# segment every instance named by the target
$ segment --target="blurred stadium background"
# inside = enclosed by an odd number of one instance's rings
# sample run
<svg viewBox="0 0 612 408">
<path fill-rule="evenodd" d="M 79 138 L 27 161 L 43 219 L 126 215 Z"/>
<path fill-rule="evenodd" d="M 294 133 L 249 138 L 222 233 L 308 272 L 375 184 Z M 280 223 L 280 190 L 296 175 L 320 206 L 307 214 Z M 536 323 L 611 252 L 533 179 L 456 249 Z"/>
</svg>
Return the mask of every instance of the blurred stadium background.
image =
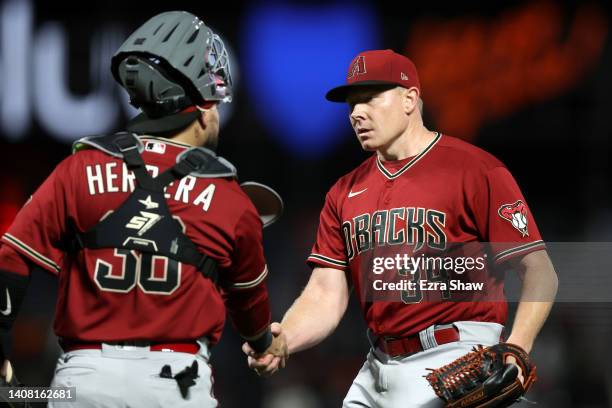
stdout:
<svg viewBox="0 0 612 408">
<path fill-rule="evenodd" d="M 610 4 L 602 1 L 531 1 L 450 3 L 377 1 L 225 2 L 90 2 L 6 0 L 0 2 L 0 233 L 8 227 L 20 207 L 60 160 L 70 153 L 70 142 L 82 136 L 118 130 L 134 112 L 109 74 L 110 56 L 129 32 L 158 12 L 174 9 L 190 10 L 221 34 L 233 55 L 233 70 L 237 81 L 235 102 L 224 109 L 219 153 L 237 165 L 241 181 L 256 180 L 273 186 L 285 199 L 286 212 L 281 221 L 265 231 L 266 252 L 271 272 L 269 282 L 275 317 L 278 321 L 309 278 L 309 268 L 303 263 L 313 242 L 324 195 L 333 182 L 367 157 L 352 137 L 345 107 L 327 103 L 322 96 L 330 86 L 342 82 L 350 58 L 362 49 L 391 48 L 412 57 L 420 71 L 427 127 L 465 139 L 486 149 L 506 163 L 522 188 L 546 241 L 575 242 L 612 241 L 612 174 L 610 166 L 612 127 L 612 50 L 610 42 Z M 224 407 L 306 408 L 338 407 L 367 352 L 365 326 L 354 298 L 337 332 L 317 348 L 292 356 L 286 371 L 266 381 L 249 372 L 236 334 L 228 327 L 221 342 L 213 351 L 215 392 Z M 540 377 L 529 397 L 541 407 L 612 407 L 611 304 L 586 302 L 557 303 L 533 350 Z M 47 385 L 52 377 L 55 360 L 60 350 L 51 329 L 56 291 L 55 278 L 42 272 L 35 275 L 14 331 L 13 357 L 20 379 L 28 385 Z"/>
</svg>

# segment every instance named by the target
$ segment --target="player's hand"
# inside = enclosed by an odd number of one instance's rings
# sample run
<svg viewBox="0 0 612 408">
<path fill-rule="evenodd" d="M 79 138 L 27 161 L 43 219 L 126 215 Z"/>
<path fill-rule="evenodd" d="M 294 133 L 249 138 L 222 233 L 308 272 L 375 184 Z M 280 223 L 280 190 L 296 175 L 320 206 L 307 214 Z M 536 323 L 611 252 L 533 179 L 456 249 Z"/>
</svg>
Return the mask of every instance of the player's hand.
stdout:
<svg viewBox="0 0 612 408">
<path fill-rule="evenodd" d="M 267 377 L 277 372 L 280 368 L 284 368 L 289 355 L 285 336 L 279 323 L 272 323 L 271 327 L 271 331 L 273 335 L 273 342 L 266 351 L 260 354 L 255 353 L 250 346 L 246 343 L 243 344 L 242 349 L 247 356 L 248 365 L 252 369 L 260 376 Z"/>
<path fill-rule="evenodd" d="M 505 362 L 507 364 L 514 364 L 518 369 L 518 375 L 517 377 L 521 383 L 522 384 L 524 384 L 524 378 L 521 367 L 517 364 L 516 358 L 512 356 L 507 356 Z"/>
<path fill-rule="evenodd" d="M 0 376 L 3 378 L 8 382 L 12 379 L 13 373 L 12 367 L 10 362 L 9 360 L 5 360 L 0 368 Z"/>
<path fill-rule="evenodd" d="M 273 335 L 273 340 L 271 344 L 268 348 L 263 354 L 271 354 L 278 357 L 282 358 L 283 362 L 282 368 L 284 368 L 285 361 L 287 360 L 289 356 L 287 343 L 285 334 L 282 332 L 282 328 L 279 323 L 273 323 L 271 326 L 271 331 Z"/>
<path fill-rule="evenodd" d="M 508 343 L 515 344 L 524 349 L 528 354 L 532 348 L 533 342 L 528 342 L 524 341 L 518 336 L 514 336 L 513 333 L 508 338 L 506 341 Z M 524 378 L 523 373 L 521 367 L 517 363 L 515 357 L 509 356 L 505 359 L 505 363 L 510 364 L 514 364 L 519 369 L 517 377 L 524 386 Z"/>
</svg>

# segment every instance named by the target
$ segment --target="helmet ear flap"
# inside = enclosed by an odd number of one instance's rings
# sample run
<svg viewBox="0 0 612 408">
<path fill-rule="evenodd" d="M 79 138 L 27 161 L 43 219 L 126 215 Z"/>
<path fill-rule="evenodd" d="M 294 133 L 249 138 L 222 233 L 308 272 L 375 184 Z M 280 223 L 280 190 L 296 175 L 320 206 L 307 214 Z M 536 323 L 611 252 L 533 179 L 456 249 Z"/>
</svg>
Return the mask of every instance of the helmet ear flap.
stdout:
<svg viewBox="0 0 612 408">
<path fill-rule="evenodd" d="M 176 113 L 193 104 L 185 90 L 180 84 L 172 80 L 166 75 L 162 66 L 149 59 L 139 56 L 131 55 L 119 63 L 118 74 L 120 81 L 129 94 L 131 104 L 135 107 L 141 109 L 151 117 L 160 117 Z"/>
</svg>

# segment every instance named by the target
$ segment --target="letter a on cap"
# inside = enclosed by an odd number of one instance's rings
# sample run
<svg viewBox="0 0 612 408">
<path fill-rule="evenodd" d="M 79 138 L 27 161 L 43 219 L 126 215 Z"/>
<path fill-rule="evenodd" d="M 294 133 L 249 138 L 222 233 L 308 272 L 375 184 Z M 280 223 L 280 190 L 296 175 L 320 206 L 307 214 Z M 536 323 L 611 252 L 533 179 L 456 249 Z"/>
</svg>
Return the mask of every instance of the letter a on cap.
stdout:
<svg viewBox="0 0 612 408">
<path fill-rule="evenodd" d="M 357 56 L 353 61 L 350 67 L 347 75 L 347 79 L 353 78 L 356 75 L 360 74 L 364 74 L 368 71 L 366 71 L 365 62 L 365 56 Z"/>
</svg>

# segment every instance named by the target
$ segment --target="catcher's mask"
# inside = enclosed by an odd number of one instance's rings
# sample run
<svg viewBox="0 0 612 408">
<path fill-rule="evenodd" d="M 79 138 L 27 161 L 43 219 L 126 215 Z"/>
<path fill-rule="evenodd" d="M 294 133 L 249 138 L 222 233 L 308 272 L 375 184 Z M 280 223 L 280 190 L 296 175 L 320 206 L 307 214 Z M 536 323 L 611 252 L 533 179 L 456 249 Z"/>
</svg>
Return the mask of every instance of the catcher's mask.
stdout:
<svg viewBox="0 0 612 408">
<path fill-rule="evenodd" d="M 112 58 L 111 70 L 115 78 L 128 92 L 131 104 L 143 112 L 128 123 L 128 130 L 138 133 L 163 134 L 179 130 L 187 126 L 197 119 L 199 111 L 187 108 L 196 105 L 203 105 L 218 102 L 232 102 L 232 80 L 227 51 L 221 39 L 196 16 L 185 11 L 173 11 L 159 14 L 150 19 L 139 28 L 125 41 Z"/>
</svg>

